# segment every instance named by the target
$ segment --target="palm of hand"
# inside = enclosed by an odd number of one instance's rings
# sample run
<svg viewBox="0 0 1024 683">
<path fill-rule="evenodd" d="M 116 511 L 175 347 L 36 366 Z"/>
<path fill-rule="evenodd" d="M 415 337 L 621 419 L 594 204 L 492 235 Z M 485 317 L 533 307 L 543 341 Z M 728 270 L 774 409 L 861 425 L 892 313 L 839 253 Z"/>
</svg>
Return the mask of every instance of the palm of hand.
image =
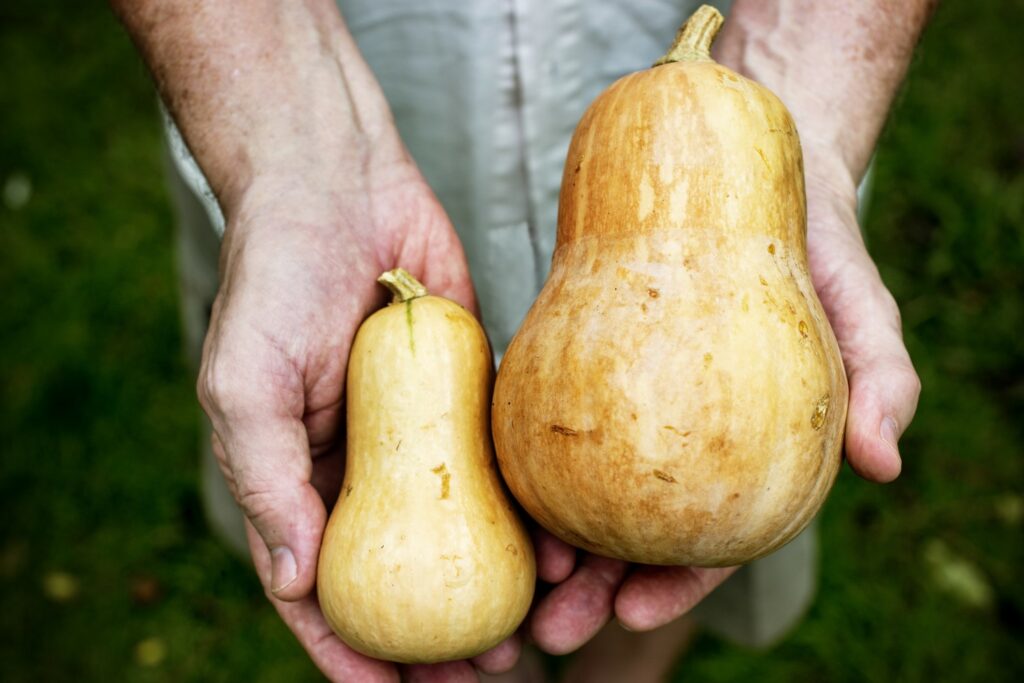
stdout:
<svg viewBox="0 0 1024 683">
<path fill-rule="evenodd" d="M 844 192 L 808 176 L 809 264 L 815 286 L 839 342 L 851 388 L 846 440 L 846 456 L 854 470 L 867 479 L 884 483 L 899 475 L 900 463 L 896 440 L 913 416 L 921 386 L 902 341 L 898 308 L 882 282 L 860 236 L 856 214 L 856 195 L 852 185 Z M 556 559 L 566 553 L 554 540 L 546 541 L 554 548 L 538 558 L 548 557 L 549 567 L 539 566 L 539 576 L 560 583 L 535 609 L 531 626 L 535 639 L 546 650 L 555 653 L 570 652 L 585 643 L 614 615 L 628 628 L 639 631 L 654 629 L 686 613 L 735 570 L 680 567 L 629 566 L 625 562 L 586 555 L 572 575 L 572 560 Z"/>
<path fill-rule="evenodd" d="M 231 489 L 246 514 L 250 548 L 258 572 L 271 601 L 318 666 L 334 680 L 397 680 L 396 667 L 355 653 L 333 635 L 321 612 L 314 592 L 317 557 L 328 506 L 335 501 L 343 473 L 343 392 L 348 352 L 358 325 L 385 300 L 375 278 L 385 269 L 401 266 L 416 274 L 432 291 L 476 307 L 462 252 L 444 212 L 416 174 L 408 174 L 376 190 L 336 197 L 312 196 L 306 204 L 289 196 L 289 214 L 276 209 L 277 197 L 289 187 L 259 193 L 232 216 L 222 250 L 222 285 L 212 313 L 198 386 L 200 398 L 214 425 L 214 451 Z"/>
</svg>

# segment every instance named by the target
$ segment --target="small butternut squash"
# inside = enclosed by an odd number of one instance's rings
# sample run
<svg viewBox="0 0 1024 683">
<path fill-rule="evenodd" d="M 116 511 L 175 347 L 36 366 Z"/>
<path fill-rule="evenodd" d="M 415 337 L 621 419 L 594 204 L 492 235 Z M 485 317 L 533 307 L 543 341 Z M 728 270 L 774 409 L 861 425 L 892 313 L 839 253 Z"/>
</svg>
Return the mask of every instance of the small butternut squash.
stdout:
<svg viewBox="0 0 1024 683">
<path fill-rule="evenodd" d="M 582 116 L 569 148 L 561 189 L 557 239 L 549 278 L 505 355 L 499 372 L 492 412 L 496 451 L 507 484 L 528 513 L 559 538 L 593 552 L 636 562 L 667 565 L 726 566 L 744 563 L 773 551 L 802 530 L 822 504 L 839 469 L 848 396 L 847 383 L 837 344 L 812 284 L 806 254 L 806 213 L 801 152 L 794 123 L 783 104 L 769 90 L 712 61 L 709 50 L 723 17 L 705 5 L 682 28 L 671 51 L 651 69 L 627 75 L 605 90 Z"/>
<path fill-rule="evenodd" d="M 493 382 L 492 359 L 484 331 L 473 315 L 451 300 L 432 296 L 405 271 L 395 269 L 380 278 L 394 293 L 394 303 L 370 316 L 358 330 L 350 356 L 347 381 L 347 465 L 341 492 L 325 531 L 318 565 L 318 595 L 326 620 L 344 642 L 366 655 L 393 662 L 420 663 L 468 658 L 486 651 L 516 631 L 531 603 L 536 578 L 532 543 L 505 493 L 497 473 L 489 429 L 489 403 Z"/>
</svg>

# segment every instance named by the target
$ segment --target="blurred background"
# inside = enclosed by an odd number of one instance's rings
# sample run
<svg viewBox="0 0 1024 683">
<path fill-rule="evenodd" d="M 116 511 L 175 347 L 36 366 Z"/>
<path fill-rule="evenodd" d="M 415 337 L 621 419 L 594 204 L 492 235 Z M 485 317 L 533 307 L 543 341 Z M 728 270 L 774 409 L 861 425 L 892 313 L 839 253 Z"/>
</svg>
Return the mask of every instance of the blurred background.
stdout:
<svg viewBox="0 0 1024 683">
<path fill-rule="evenodd" d="M 183 353 L 172 248 L 173 217 L 165 186 L 154 92 L 138 57 L 103 2 L 5 1 L 0 9 L 0 527 L 0 681 L 315 681 L 321 678 L 266 602 L 250 568 L 210 537 L 197 492 L 198 409 Z M 936 10 L 878 150 L 874 191 L 865 227 L 869 246 L 903 311 L 907 341 L 924 386 L 918 417 L 902 441 L 904 475 L 891 486 L 869 485 L 844 471 L 822 515 L 820 596 L 802 625 L 770 652 L 752 652 L 703 635 L 676 673 L 678 681 L 1018 681 L 1024 674 L 1024 220 L 1024 52 L 1024 2 L 947 0 Z"/>
</svg>

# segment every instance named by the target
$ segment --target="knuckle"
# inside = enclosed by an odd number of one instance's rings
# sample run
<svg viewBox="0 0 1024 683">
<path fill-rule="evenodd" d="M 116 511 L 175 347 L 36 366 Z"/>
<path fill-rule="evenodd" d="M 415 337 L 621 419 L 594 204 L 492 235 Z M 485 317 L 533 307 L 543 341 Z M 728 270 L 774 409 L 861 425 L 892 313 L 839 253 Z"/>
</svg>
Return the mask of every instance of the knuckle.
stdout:
<svg viewBox="0 0 1024 683">
<path fill-rule="evenodd" d="M 904 375 L 904 381 L 908 389 L 915 400 L 919 397 L 922 389 L 922 383 L 920 378 L 916 371 L 912 367 L 906 369 Z"/>
<path fill-rule="evenodd" d="M 919 376 L 908 359 L 900 361 L 892 371 L 892 385 L 896 390 L 896 396 L 903 398 L 908 406 L 916 406 L 918 400 L 922 389 L 922 384 Z"/>
<path fill-rule="evenodd" d="M 272 481 L 264 477 L 257 477 L 236 468 L 233 492 L 237 503 L 247 518 L 264 534 L 269 531 L 281 531 L 280 525 L 282 520 L 291 517 L 294 513 L 298 504 L 293 491 L 286 487 L 282 488 L 279 482 Z"/>
<path fill-rule="evenodd" d="M 247 517 L 255 523 L 273 513 L 277 508 L 277 497 L 272 489 L 256 486 L 244 479 L 236 482 L 235 492 L 236 500 Z"/>
<path fill-rule="evenodd" d="M 902 331 L 902 315 L 895 297 L 891 293 L 883 284 L 879 283 L 877 295 L 880 307 L 885 315 L 896 331 Z"/>
<path fill-rule="evenodd" d="M 239 380 L 241 373 L 227 363 L 215 359 L 211 359 L 203 365 L 197 381 L 197 395 L 201 405 L 207 413 L 221 415 L 237 413 L 244 405 L 247 393 Z"/>
</svg>

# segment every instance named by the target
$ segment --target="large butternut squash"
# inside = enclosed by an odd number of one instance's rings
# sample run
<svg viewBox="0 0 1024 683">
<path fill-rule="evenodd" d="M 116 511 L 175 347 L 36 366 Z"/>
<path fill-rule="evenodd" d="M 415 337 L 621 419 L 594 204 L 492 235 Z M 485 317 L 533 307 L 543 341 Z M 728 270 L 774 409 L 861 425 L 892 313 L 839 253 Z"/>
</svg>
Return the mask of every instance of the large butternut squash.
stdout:
<svg viewBox="0 0 1024 683">
<path fill-rule="evenodd" d="M 644 563 L 725 567 L 746 562 L 778 548 L 804 528 L 825 499 L 840 465 L 848 388 L 836 341 L 811 283 L 806 254 L 806 215 L 801 152 L 794 123 L 782 103 L 769 90 L 711 61 L 708 48 L 722 21 L 719 12 L 705 6 L 682 28 L 670 53 L 653 68 L 623 77 L 601 94 L 582 117 L 569 148 L 561 190 L 557 239 L 550 276 L 502 360 L 493 407 L 493 430 L 501 469 L 513 493 L 531 515 L 561 539 L 595 553 Z"/>
<path fill-rule="evenodd" d="M 496 645 L 515 631 L 531 604 L 535 580 L 533 547 L 498 478 L 489 429 L 489 403 L 493 382 L 493 367 L 486 336 L 474 316 L 453 301 L 429 295 L 409 274 L 397 269 L 381 277 L 395 294 L 394 303 L 370 316 L 359 329 L 350 354 L 347 382 L 347 462 L 343 487 L 324 534 L 318 569 L 318 594 L 323 613 L 334 631 L 352 648 L 379 659 L 401 662 L 433 662 L 472 657 Z"/>
</svg>

